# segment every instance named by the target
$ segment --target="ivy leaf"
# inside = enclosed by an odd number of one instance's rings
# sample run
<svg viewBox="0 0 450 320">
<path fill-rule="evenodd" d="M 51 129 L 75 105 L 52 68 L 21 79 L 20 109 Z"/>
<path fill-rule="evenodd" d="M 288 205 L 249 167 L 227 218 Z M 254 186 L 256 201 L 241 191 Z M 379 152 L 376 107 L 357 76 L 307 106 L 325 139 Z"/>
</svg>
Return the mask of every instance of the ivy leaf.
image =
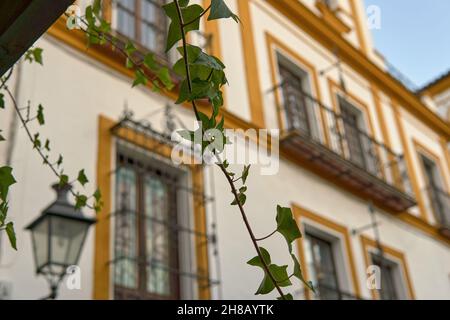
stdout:
<svg viewBox="0 0 450 320">
<path fill-rule="evenodd" d="M 2 201 L 6 201 L 9 189 L 10 186 L 16 183 L 16 181 L 12 174 L 12 168 L 8 166 L 3 166 L 5 167 L 0 167 L 0 198 Z"/>
<path fill-rule="evenodd" d="M 242 173 L 242 183 L 245 184 L 249 173 L 249 168 L 250 170 L 251 165 L 247 165 L 249 166 L 244 166 L 244 169 Z"/>
<path fill-rule="evenodd" d="M 89 181 L 86 176 L 84 170 L 85 169 L 83 169 L 79 171 L 77 179 L 79 183 L 83 186 L 87 183 L 89 182 Z"/>
<path fill-rule="evenodd" d="M 87 202 L 87 196 L 81 194 L 77 194 L 75 197 L 75 207 L 76 209 L 80 209 L 86 206 Z"/>
<path fill-rule="evenodd" d="M 292 294 L 287 294 L 281 297 L 278 297 L 277 300 L 294 300 Z"/>
<path fill-rule="evenodd" d="M 50 141 L 47 139 L 45 143 L 44 147 L 47 151 L 51 151 L 50 148 Z"/>
<path fill-rule="evenodd" d="M 97 188 L 93 195 L 93 196 L 96 201 L 96 202 L 100 202 L 101 198 L 101 193 L 99 189 Z"/>
<path fill-rule="evenodd" d="M 13 222 L 9 222 L 6 226 L 6 230 L 5 228 L 7 234 L 12 248 L 17 251 L 16 238 Z"/>
<path fill-rule="evenodd" d="M 33 148 L 40 149 L 42 144 L 41 145 L 41 140 L 39 138 L 39 133 L 37 133 L 34 135 L 33 142 Z"/>
<path fill-rule="evenodd" d="M 174 103 L 179 104 L 180 104 L 188 100 L 190 95 L 188 83 L 186 79 L 182 81 L 182 82 L 179 89 L 179 96 L 176 102 Z"/>
<path fill-rule="evenodd" d="M 293 275 L 301 281 L 304 285 L 315 293 L 315 290 L 313 285 L 311 281 L 306 281 L 303 275 L 300 264 L 298 260 L 294 254 L 291 254 L 294 264 L 294 268 Z"/>
<path fill-rule="evenodd" d="M 270 272 L 277 282 L 278 285 L 282 287 L 288 286 L 292 284 L 289 279 L 287 272 L 287 265 L 283 266 L 279 266 L 271 263 L 270 255 L 267 250 L 262 247 L 259 247 L 264 262 L 269 268 Z M 265 273 L 264 277 L 255 295 L 262 294 L 267 294 L 274 290 L 275 286 L 269 275 L 265 272 L 264 265 L 262 261 L 258 255 L 247 262 L 247 264 L 261 268 Z"/>
<path fill-rule="evenodd" d="M 7 217 L 7 213 L 9 208 L 8 203 L 7 201 L 2 201 L 0 204 L 0 226 L 3 226 L 6 218 Z"/>
<path fill-rule="evenodd" d="M 0 93 L 0 109 L 4 109 L 5 107 L 4 94 Z"/>
<path fill-rule="evenodd" d="M 62 155 L 59 155 L 58 159 L 56 163 L 58 167 L 61 166 L 62 162 L 63 162 L 63 158 Z"/>
<path fill-rule="evenodd" d="M 163 67 L 157 73 L 158 78 L 164 85 L 168 90 L 172 90 L 174 86 L 171 76 L 168 69 L 169 68 Z"/>
<path fill-rule="evenodd" d="M 154 71 L 158 69 L 158 64 L 155 59 L 155 55 L 153 53 L 149 53 L 144 57 L 144 61 L 143 61 L 145 66 L 149 68 L 149 69 Z"/>
<path fill-rule="evenodd" d="M 264 262 L 268 265 L 272 264 L 271 263 L 271 258 L 269 253 L 265 248 L 261 247 L 259 247 Z M 264 269 L 263 264 L 259 256 L 256 256 L 247 262 L 247 264 L 258 267 Z"/>
<path fill-rule="evenodd" d="M 45 120 L 43 110 L 44 110 L 42 105 L 40 104 L 39 104 L 37 112 L 37 117 L 36 115 L 38 122 L 41 126 L 45 124 Z"/>
<path fill-rule="evenodd" d="M 130 40 L 129 42 L 127 42 L 124 49 L 127 55 L 130 56 L 135 52 L 137 51 L 136 47 L 134 45 Z"/>
<path fill-rule="evenodd" d="M 239 203 L 243 206 L 245 204 L 247 196 L 243 193 L 239 193 L 238 195 Z M 238 205 L 238 203 L 236 199 L 236 197 L 231 204 L 232 205 Z"/>
<path fill-rule="evenodd" d="M 29 49 L 25 54 L 25 60 L 30 62 L 31 63 L 34 61 L 42 65 L 43 65 L 43 61 L 42 56 L 43 49 L 41 48 L 32 48 L 34 49 Z"/>
<path fill-rule="evenodd" d="M 60 177 L 59 185 L 62 186 L 66 185 L 67 183 L 68 185 L 69 177 L 67 175 L 63 174 L 61 174 Z"/>
<path fill-rule="evenodd" d="M 140 85 L 146 85 L 147 83 L 147 79 L 144 73 L 140 70 L 136 70 L 135 75 L 135 79 L 132 85 L 132 87 L 134 87 Z"/>
<path fill-rule="evenodd" d="M 236 15 L 229 9 L 224 0 L 212 0 L 211 3 L 211 10 L 209 15 L 208 20 L 213 20 L 217 19 L 230 18 L 230 17 L 237 22 L 239 22 L 239 19 L 237 15 Z"/>
<path fill-rule="evenodd" d="M 277 231 L 283 235 L 286 240 L 288 244 L 289 252 L 292 253 L 292 242 L 302 236 L 300 231 L 294 218 L 292 212 L 290 208 L 284 208 L 278 205 L 277 208 L 277 214 L 276 218 L 277 226 Z"/>
<path fill-rule="evenodd" d="M 101 0 L 95 0 L 93 4 L 92 9 L 93 13 L 97 16 L 99 16 L 101 11 Z"/>
<path fill-rule="evenodd" d="M 0 142 L 3 141 L 5 141 L 6 140 L 1 133 L 2 131 L 1 129 L 0 131 Z"/>
<path fill-rule="evenodd" d="M 175 2 L 171 2 L 171 3 L 164 5 L 163 8 L 166 14 L 171 20 L 169 28 L 168 36 L 166 41 L 167 43 L 166 52 L 168 52 L 178 41 L 182 39 L 181 27 Z M 195 30 L 199 30 L 200 23 L 200 19 L 195 19 L 203 12 L 203 8 L 196 4 L 185 7 L 183 7 L 183 4 L 187 4 L 187 2 L 184 3 L 180 3 L 182 15 L 184 22 L 195 21 L 187 25 L 184 29 L 186 33 Z"/>
</svg>

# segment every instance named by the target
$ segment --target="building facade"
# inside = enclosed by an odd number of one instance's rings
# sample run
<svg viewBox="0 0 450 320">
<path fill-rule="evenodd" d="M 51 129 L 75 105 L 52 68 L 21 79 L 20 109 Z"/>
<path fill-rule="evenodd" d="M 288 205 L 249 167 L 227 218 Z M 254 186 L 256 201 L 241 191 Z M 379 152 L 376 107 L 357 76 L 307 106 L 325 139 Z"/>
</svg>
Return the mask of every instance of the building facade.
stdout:
<svg viewBox="0 0 450 320">
<path fill-rule="evenodd" d="M 297 282 L 291 290 L 296 299 L 450 299 L 450 157 L 448 147 L 450 135 L 445 99 L 449 87 L 445 77 L 420 91 L 413 91 L 389 73 L 387 64 L 373 46 L 364 3 L 358 0 L 226 0 L 229 7 L 240 16 L 241 24 L 223 20 L 203 23 L 201 33 L 192 34 L 190 40 L 223 60 L 229 82 L 225 89 L 225 126 L 230 129 L 280 129 L 272 134 L 271 145 L 278 145 L 276 174 L 263 174 L 264 164 L 254 163 L 249 176 L 246 208 L 257 235 L 270 234 L 275 227 L 276 204 L 291 207 L 304 236 L 294 245 L 306 276 L 317 288 L 317 297 Z M 88 48 L 82 32 L 67 30 L 62 16 L 35 45 L 44 48 L 44 67 L 21 62 L 10 81 L 19 104 L 43 103 L 47 119 L 41 134 L 52 138 L 52 150 L 65 156 L 65 170 L 73 176 L 83 167 L 91 181 L 92 192 L 97 184 L 102 191 L 104 205 L 87 237 L 80 260 L 81 288 L 72 290 L 62 283 L 60 299 L 252 299 L 263 274 L 245 263 L 256 254 L 236 208 L 230 205 L 232 199 L 227 182 L 215 166 L 175 165 L 170 159 L 174 146 L 169 136 L 174 128 L 192 127 L 194 118 L 189 106 L 175 105 L 176 91 L 168 93 L 153 92 L 151 87 L 131 88 L 133 74 L 119 55 L 106 47 L 92 46 Z M 11 112 L 2 111 L 2 126 L 10 140 L 1 146 L 1 161 L 13 164 L 17 184 L 10 191 L 10 213 L 16 225 L 19 251 L 13 252 L 2 238 L 0 256 L 0 280 L 5 298 L 36 299 L 47 294 L 48 286 L 44 279 L 35 275 L 30 236 L 24 229 L 55 196 L 49 187 L 56 179 L 42 164 Z M 119 35 L 134 39 L 143 49 L 153 51 L 170 64 L 175 55 L 163 53 L 167 22 L 154 0 L 106 1 L 103 6 L 104 14 Z M 273 237 L 264 243 L 277 263 L 290 263 L 289 255 L 281 238 Z M 236 152 L 256 159 L 261 145 L 249 134 L 247 139 L 236 144 Z M 381 270 L 381 290 L 371 290 L 368 285 L 374 264 Z M 82 9 L 89 1 L 76 1 Z"/>
</svg>

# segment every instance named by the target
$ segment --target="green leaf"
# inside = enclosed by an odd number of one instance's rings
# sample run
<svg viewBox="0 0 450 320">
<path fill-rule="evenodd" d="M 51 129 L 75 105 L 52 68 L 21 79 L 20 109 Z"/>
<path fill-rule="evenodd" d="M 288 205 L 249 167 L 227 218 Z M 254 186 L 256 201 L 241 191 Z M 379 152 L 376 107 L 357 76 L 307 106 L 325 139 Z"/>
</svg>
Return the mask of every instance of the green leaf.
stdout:
<svg viewBox="0 0 450 320">
<path fill-rule="evenodd" d="M 229 9 L 224 0 L 212 0 L 211 3 L 211 10 L 209 15 L 208 20 L 212 20 L 226 18 L 232 18 L 237 22 L 239 22 L 239 19 L 237 15 L 236 15 Z"/>
<path fill-rule="evenodd" d="M 42 144 L 41 145 L 41 140 L 39 138 L 39 133 L 37 133 L 34 135 L 33 142 L 33 148 L 40 149 Z"/>
<path fill-rule="evenodd" d="M 313 285 L 311 281 L 306 281 L 303 275 L 300 264 L 298 260 L 294 254 L 291 254 L 292 259 L 294 263 L 294 266 L 293 275 L 301 281 L 304 285 L 315 293 L 315 290 Z"/>
<path fill-rule="evenodd" d="M 17 251 L 16 238 L 13 222 L 9 222 L 6 226 L 6 232 L 7 234 L 12 248 Z"/>
<path fill-rule="evenodd" d="M 277 300 L 294 300 L 292 294 L 287 294 L 281 297 L 278 297 Z"/>
<path fill-rule="evenodd" d="M 288 286 L 292 284 L 287 273 L 287 265 L 283 266 L 279 266 L 271 263 L 270 255 L 267 250 L 262 247 L 259 247 L 264 263 L 261 260 L 259 256 L 257 256 L 248 261 L 247 264 L 254 266 L 259 267 L 264 271 L 264 277 L 256 293 L 254 294 L 267 294 L 274 290 L 275 286 L 269 275 L 265 272 L 264 262 L 267 265 L 270 272 L 279 286 L 284 287 Z"/>
<path fill-rule="evenodd" d="M 69 181 L 69 177 L 67 175 L 63 174 L 61 174 L 60 177 L 59 185 L 62 186 L 66 185 L 66 183 L 67 185 Z"/>
<path fill-rule="evenodd" d="M 242 173 L 242 183 L 245 184 L 249 173 L 249 168 L 250 170 L 251 165 L 247 165 L 249 166 L 244 166 L 244 169 Z"/>
<path fill-rule="evenodd" d="M 244 205 L 246 201 L 246 197 L 247 198 L 245 194 L 243 193 L 239 193 L 238 195 L 239 203 L 242 205 Z M 238 205 L 238 203 L 236 199 L 236 197 L 231 204 L 232 205 Z"/>
<path fill-rule="evenodd" d="M 135 75 L 135 79 L 132 85 L 132 87 L 133 87 L 140 85 L 144 85 L 144 87 L 147 83 L 147 79 L 144 73 L 140 70 L 136 70 Z"/>
<path fill-rule="evenodd" d="M 182 82 L 179 89 L 179 96 L 176 102 L 174 103 L 179 104 L 180 104 L 188 100 L 190 95 L 188 83 L 186 79 L 182 81 Z"/>
<path fill-rule="evenodd" d="M 0 131 L 0 142 L 3 141 L 5 141 L 6 140 L 1 133 L 2 131 L 1 129 Z"/>
<path fill-rule="evenodd" d="M 153 71 L 156 71 L 159 67 L 159 66 L 155 59 L 155 55 L 152 53 L 148 53 L 144 58 L 144 65 L 148 68 Z"/>
<path fill-rule="evenodd" d="M 166 52 L 170 50 L 178 41 L 182 39 L 181 27 L 175 2 L 170 3 L 163 6 L 166 15 L 171 19 L 168 35 L 166 42 L 167 43 Z M 192 21 L 196 18 L 203 12 L 203 8 L 200 6 L 195 4 L 185 7 L 181 6 L 181 12 L 184 22 Z M 184 29 L 186 33 L 195 30 L 199 30 L 200 23 L 200 19 L 196 19 L 196 20 L 188 25 Z"/>
<path fill-rule="evenodd" d="M 4 94 L 0 93 L 0 109 L 4 109 L 5 107 Z"/>
<path fill-rule="evenodd" d="M 130 56 L 135 52 L 137 51 L 136 47 L 134 45 L 131 41 L 128 41 L 126 44 L 124 49 L 127 55 Z"/>
<path fill-rule="evenodd" d="M 45 120 L 43 110 L 44 110 L 42 105 L 40 104 L 39 104 L 37 112 L 37 117 L 36 115 L 38 122 L 41 126 L 45 124 Z"/>
<path fill-rule="evenodd" d="M 174 86 L 169 70 L 165 67 L 162 67 L 157 73 L 158 78 L 168 90 L 172 90 Z"/>
<path fill-rule="evenodd" d="M 75 207 L 76 209 L 80 209 L 86 206 L 87 202 L 87 196 L 81 194 L 77 194 L 75 197 Z"/>
<path fill-rule="evenodd" d="M 130 58 L 126 58 L 126 68 L 131 69 L 134 67 L 134 64 Z"/>
<path fill-rule="evenodd" d="M 101 10 L 101 0 L 94 0 L 93 7 L 92 5 L 92 10 L 95 15 L 100 16 Z"/>
<path fill-rule="evenodd" d="M 256 266 L 261 268 L 264 270 L 263 264 L 262 261 L 259 256 L 255 256 L 255 257 L 248 261 L 247 264 L 254 266 Z M 261 247 L 259 247 L 264 262 L 268 265 L 272 264 L 271 263 L 271 258 L 269 253 L 265 248 Z"/>
<path fill-rule="evenodd" d="M 63 159 L 62 155 L 59 155 L 58 159 L 56 163 L 58 167 L 61 166 L 62 162 L 63 164 Z"/>
<path fill-rule="evenodd" d="M 93 195 L 93 196 L 96 201 L 96 202 L 100 202 L 101 198 L 101 193 L 99 189 L 97 188 Z"/>
<path fill-rule="evenodd" d="M 289 252 L 292 253 L 292 242 L 302 236 L 300 231 L 294 218 L 292 212 L 290 208 L 284 208 L 278 205 L 277 208 L 277 214 L 276 218 L 277 226 L 277 231 L 283 235 L 286 240 L 288 244 Z"/>
<path fill-rule="evenodd" d="M 45 143 L 44 147 L 47 151 L 51 151 L 50 148 L 50 141 L 47 139 Z"/>
<path fill-rule="evenodd" d="M 83 186 L 87 183 L 89 182 L 85 174 L 84 169 L 83 169 L 79 171 L 77 179 L 79 183 Z"/>
<path fill-rule="evenodd" d="M 16 181 L 12 174 L 12 168 L 8 166 L 2 166 L 4 167 L 0 167 L 0 198 L 2 201 L 6 201 L 9 189 L 10 186 L 16 183 Z"/>
<path fill-rule="evenodd" d="M 0 226 L 3 226 L 6 218 L 7 217 L 7 213 L 9 208 L 8 206 L 8 202 L 6 201 L 2 201 L 0 204 Z"/>
</svg>

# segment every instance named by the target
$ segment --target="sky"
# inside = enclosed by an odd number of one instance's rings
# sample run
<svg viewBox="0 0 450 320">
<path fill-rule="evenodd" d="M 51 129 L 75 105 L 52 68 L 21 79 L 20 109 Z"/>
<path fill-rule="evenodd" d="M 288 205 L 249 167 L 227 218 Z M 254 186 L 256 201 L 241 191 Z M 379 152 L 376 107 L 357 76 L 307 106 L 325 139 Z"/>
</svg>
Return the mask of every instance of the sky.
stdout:
<svg viewBox="0 0 450 320">
<path fill-rule="evenodd" d="M 375 5 L 381 9 L 381 28 L 371 30 L 377 50 L 385 56 L 389 62 L 420 87 L 436 78 L 450 69 L 450 0 L 364 0 L 366 6 Z"/>
</svg>

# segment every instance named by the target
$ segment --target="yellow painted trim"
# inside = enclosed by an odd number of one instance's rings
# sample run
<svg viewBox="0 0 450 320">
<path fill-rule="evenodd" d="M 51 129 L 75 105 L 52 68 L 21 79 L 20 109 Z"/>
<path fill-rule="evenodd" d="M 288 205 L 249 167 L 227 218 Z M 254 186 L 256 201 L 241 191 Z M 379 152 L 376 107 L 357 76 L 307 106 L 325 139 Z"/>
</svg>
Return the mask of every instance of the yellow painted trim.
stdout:
<svg viewBox="0 0 450 320">
<path fill-rule="evenodd" d="M 330 8 L 321 1 L 317 0 L 315 5 L 321 13 L 322 15 L 323 20 L 340 33 L 347 33 L 351 31 L 351 28 L 336 15 L 336 12 L 340 11 L 339 10 L 339 9 L 335 11 L 330 10 Z"/>
<path fill-rule="evenodd" d="M 265 123 L 262 96 L 263 94 L 260 87 L 260 83 L 259 70 L 257 64 L 257 57 L 255 45 L 253 28 L 250 9 L 250 4 L 251 0 L 239 0 L 237 2 L 238 12 L 241 22 L 240 26 L 241 30 L 242 44 L 244 52 L 244 60 L 246 75 L 247 87 L 250 103 L 251 118 L 253 123 L 262 128 L 265 127 Z"/>
<path fill-rule="evenodd" d="M 322 96 L 316 69 L 311 63 L 301 56 L 287 45 L 268 32 L 265 33 L 267 50 L 268 52 L 271 72 L 272 88 L 279 84 L 279 79 L 277 69 L 276 49 L 278 48 L 282 50 L 288 57 L 294 63 L 306 71 L 310 77 L 313 94 L 320 103 L 322 103 Z M 280 93 L 280 90 L 275 90 L 275 96 L 276 100 L 278 124 L 280 129 L 284 129 L 285 127 L 284 122 L 282 100 Z M 320 107 L 320 124 L 322 127 L 326 145 L 329 145 L 329 132 L 325 124 L 326 114 L 324 109 Z"/>
<path fill-rule="evenodd" d="M 389 260 L 389 257 L 394 258 L 393 260 L 400 263 L 400 267 L 402 268 L 402 272 L 404 277 L 404 283 L 409 300 L 415 300 L 415 295 L 411 279 L 407 262 L 405 255 L 401 252 L 386 245 L 382 244 L 381 245 L 384 254 Z M 370 253 L 370 249 L 377 249 L 377 243 L 373 240 L 365 236 L 361 235 L 360 237 L 366 268 L 373 264 L 371 261 L 369 253 Z M 377 290 L 371 290 L 372 298 L 375 300 L 379 299 L 379 295 Z"/>
<path fill-rule="evenodd" d="M 369 50 L 363 29 L 363 28 L 360 15 L 358 13 L 357 7 L 356 0 L 349 0 L 351 8 L 352 14 L 356 28 L 356 32 L 359 44 L 362 52 L 367 55 L 369 51 Z"/>
<path fill-rule="evenodd" d="M 94 299 L 110 299 L 111 284 L 110 267 L 111 256 L 110 256 L 112 239 L 110 233 L 110 217 L 113 198 L 112 197 L 112 191 L 113 187 L 111 182 L 112 162 L 112 154 L 114 138 L 110 130 L 118 123 L 108 118 L 100 115 L 98 125 L 98 134 L 99 139 L 97 161 L 97 183 L 102 193 L 104 205 L 98 215 L 95 232 L 94 271 Z M 161 145 L 161 143 L 129 128 L 122 128 L 116 132 L 116 135 L 130 143 L 150 151 L 154 152 L 163 157 L 170 158 L 172 151 L 172 147 L 168 145 Z M 210 299 L 211 295 L 207 280 L 209 267 L 207 246 L 202 237 L 196 237 L 196 247 L 197 271 L 199 276 L 203 277 L 198 284 L 198 298 L 204 300 Z M 202 233 L 206 232 L 206 211 L 202 191 L 194 193 L 195 229 Z M 199 166 L 191 165 L 187 166 L 191 173 L 193 185 L 199 190 L 203 190 L 204 184 L 202 168 Z"/>
<path fill-rule="evenodd" d="M 303 229 L 302 219 L 307 219 L 313 221 L 318 224 L 341 235 L 343 242 L 342 244 L 345 250 L 344 255 L 347 261 L 349 269 L 350 275 L 349 279 L 351 279 L 355 296 L 357 297 L 361 297 L 359 282 L 356 269 L 354 256 L 348 229 L 346 227 L 306 209 L 294 204 L 293 205 L 293 211 L 294 215 Z M 307 280 L 308 278 L 308 269 L 305 262 L 305 251 L 303 238 L 299 238 L 297 242 L 298 253 L 301 260 L 301 268 Z M 306 298 L 309 299 L 311 298 L 309 290 L 306 291 Z"/>
<path fill-rule="evenodd" d="M 428 95 L 432 97 L 434 97 L 440 94 L 445 91 L 450 89 L 450 73 L 444 77 L 431 85 L 425 88 L 425 90 L 421 93 L 424 95 Z"/>
<path fill-rule="evenodd" d="M 440 144 L 444 154 L 444 156 L 446 160 L 447 166 L 447 171 L 450 175 L 450 153 L 448 148 L 446 139 L 442 137 L 440 137 Z"/>
<path fill-rule="evenodd" d="M 408 90 L 397 80 L 370 60 L 364 53 L 354 47 L 335 30 L 322 22 L 321 18 L 314 13 L 300 1 L 284 0 L 266 0 L 266 2 L 276 9 L 300 29 L 307 33 L 331 52 L 337 49 L 343 62 L 365 78 L 366 80 L 375 85 L 387 95 L 395 99 L 407 110 L 433 130 L 449 139 L 450 137 L 450 126 L 436 114 L 427 108 L 416 95 Z M 238 1 L 239 3 L 248 1 Z"/>
<path fill-rule="evenodd" d="M 408 139 L 405 133 L 403 122 L 400 113 L 399 107 L 396 101 L 392 100 L 392 106 L 397 130 L 400 136 L 400 140 L 403 148 L 405 160 L 409 178 L 411 182 L 412 188 L 416 198 L 418 205 L 421 218 L 426 222 L 428 222 L 428 219 L 423 199 L 417 178 L 417 172 L 416 172 Z"/>
<path fill-rule="evenodd" d="M 378 122 L 377 122 L 380 126 L 383 139 L 385 145 L 393 152 L 392 145 L 390 135 L 386 123 L 386 119 L 383 111 L 383 107 L 381 103 L 378 89 L 375 86 L 371 85 L 370 88 L 374 103 L 376 115 L 377 115 Z M 394 180 L 396 187 L 403 191 L 404 191 L 404 187 L 401 181 L 401 176 L 399 168 L 394 155 L 390 153 L 388 155 L 388 161 L 394 164 L 392 168 L 392 172 Z"/>
</svg>

